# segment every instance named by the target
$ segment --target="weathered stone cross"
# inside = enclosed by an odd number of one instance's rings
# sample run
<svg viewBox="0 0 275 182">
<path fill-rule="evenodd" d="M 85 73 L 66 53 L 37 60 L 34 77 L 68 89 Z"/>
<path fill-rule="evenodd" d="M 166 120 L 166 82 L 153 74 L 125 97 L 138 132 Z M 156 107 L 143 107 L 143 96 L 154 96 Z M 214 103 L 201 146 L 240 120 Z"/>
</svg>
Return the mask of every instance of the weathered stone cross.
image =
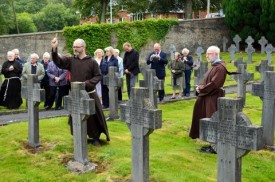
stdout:
<svg viewBox="0 0 275 182">
<path fill-rule="evenodd" d="M 126 104 L 120 105 L 121 117 L 121 121 L 125 121 L 129 128 L 131 132 L 132 136 L 132 182 L 149 182 L 149 136 L 154 130 L 162 127 L 162 111 L 153 107 L 150 101 L 149 96 L 149 92 L 148 88 L 132 88 L 131 96 L 130 101 Z"/>
<path fill-rule="evenodd" d="M 21 92 L 22 97 L 26 99 L 27 100 L 28 108 L 28 145 L 32 147 L 37 147 L 40 145 L 39 142 L 39 106 L 40 102 L 45 100 L 45 91 L 44 89 L 40 89 L 40 87 L 38 83 L 38 76 L 35 74 L 31 74 L 27 76 L 27 85 L 22 87 Z"/>
<path fill-rule="evenodd" d="M 198 84 L 202 83 L 204 76 L 208 69 L 208 62 L 201 61 L 199 66 L 194 68 L 194 89 L 195 91 Z"/>
<path fill-rule="evenodd" d="M 73 133 L 74 141 L 74 160 L 79 164 L 74 166 L 74 163 L 69 163 L 69 165 L 68 165 L 70 169 L 75 170 L 72 168 L 77 168 L 76 166 L 82 165 L 82 169 L 81 171 L 89 170 L 87 166 L 91 166 L 90 165 L 88 157 L 87 140 L 87 120 L 89 116 L 95 114 L 95 104 L 93 99 L 91 99 L 85 89 L 85 83 L 81 82 L 72 82 L 71 85 L 71 91 L 69 96 L 65 96 L 64 99 L 64 107 L 70 114 L 72 118 Z"/>
<path fill-rule="evenodd" d="M 109 112 L 110 110 L 109 117 L 108 116 L 107 120 L 114 120 L 119 118 L 118 111 L 118 91 L 119 87 L 122 87 L 123 83 L 123 78 L 120 78 L 118 73 L 117 72 L 117 67 L 111 66 L 108 69 L 108 75 L 104 76 L 103 79 L 103 84 L 108 86 L 109 92 Z"/>
<path fill-rule="evenodd" d="M 260 72 L 261 78 L 261 82 L 265 81 L 264 80 L 265 71 L 273 71 L 274 69 L 274 67 L 273 66 L 269 66 L 268 64 L 268 60 L 262 60 L 260 65 L 256 66 L 256 71 L 259 72 Z"/>
<path fill-rule="evenodd" d="M 144 76 L 144 80 L 140 80 L 139 83 L 140 87 L 144 87 L 149 89 L 149 97 L 150 101 L 153 105 L 154 108 L 157 108 L 157 97 L 156 92 L 159 90 L 163 90 L 164 86 L 164 84 L 163 80 L 159 80 L 156 76 L 155 70 L 151 69 L 146 69 Z"/>
<path fill-rule="evenodd" d="M 246 67 L 247 69 L 247 65 L 245 64 L 238 64 L 238 67 L 237 72 L 241 74 L 232 75 L 232 76 L 237 82 L 237 94 L 239 98 L 243 98 L 244 99 L 244 103 L 245 105 L 246 95 L 246 83 L 249 81 L 254 79 L 254 73 L 248 73 Z"/>
<path fill-rule="evenodd" d="M 266 71 L 265 73 L 264 80 L 262 83 L 253 83 L 252 86 L 252 94 L 258 96 L 263 100 L 262 113 L 262 124 L 264 132 L 263 136 L 264 144 L 268 145 L 269 146 L 273 146 L 274 144 L 274 138 L 275 118 L 275 72 L 270 71 Z"/>
<path fill-rule="evenodd" d="M 200 139 L 204 140 L 217 145 L 218 161 L 218 170 L 217 181 L 228 182 L 241 182 L 241 167 L 242 163 L 241 158 L 249 152 L 249 150 L 258 150 L 262 148 L 263 144 L 262 140 L 263 130 L 262 126 L 252 126 L 250 121 L 245 114 L 242 113 L 243 101 L 239 98 L 233 99 L 222 97 L 218 99 L 218 110 L 213 114 L 211 118 L 205 118 L 200 120 Z"/>
</svg>

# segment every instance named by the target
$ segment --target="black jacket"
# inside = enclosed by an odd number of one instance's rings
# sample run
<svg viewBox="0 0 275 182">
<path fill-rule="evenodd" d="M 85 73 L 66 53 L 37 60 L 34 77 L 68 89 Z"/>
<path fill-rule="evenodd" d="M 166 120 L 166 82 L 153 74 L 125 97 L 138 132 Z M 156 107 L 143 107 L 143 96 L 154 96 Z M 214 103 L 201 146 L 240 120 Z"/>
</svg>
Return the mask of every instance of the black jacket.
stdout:
<svg viewBox="0 0 275 182">
<path fill-rule="evenodd" d="M 134 75 L 138 75 L 136 74 L 140 73 L 139 64 L 139 53 L 134 49 L 133 49 L 129 52 L 125 52 L 125 54 L 123 60 L 123 64 L 124 70 L 128 69 L 128 71 L 132 73 Z"/>
</svg>

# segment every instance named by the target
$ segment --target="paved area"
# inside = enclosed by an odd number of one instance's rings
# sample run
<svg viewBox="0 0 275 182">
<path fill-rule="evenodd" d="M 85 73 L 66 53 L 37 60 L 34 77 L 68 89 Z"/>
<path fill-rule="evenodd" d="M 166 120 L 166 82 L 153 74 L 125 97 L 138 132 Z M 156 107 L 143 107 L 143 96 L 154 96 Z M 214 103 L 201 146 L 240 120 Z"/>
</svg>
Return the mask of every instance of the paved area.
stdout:
<svg viewBox="0 0 275 182">
<path fill-rule="evenodd" d="M 16 123 L 29 120 L 28 119 L 28 115 L 26 111 L 8 111 L 10 112 L 0 113 L 0 125 L 5 125 L 7 124 Z M 39 113 L 39 117 L 42 118 L 50 118 L 64 116 L 68 115 L 68 113 L 67 111 L 63 109 L 64 110 L 57 110 L 59 111 L 53 110 L 41 110 Z M 184 97 L 180 99 L 176 99 L 178 98 L 172 100 L 170 99 L 171 95 L 167 95 L 164 100 L 166 102 L 173 102 L 181 100 L 191 99 L 195 98 L 194 93 L 192 93 L 191 92 L 190 97 Z M 237 89 L 237 87 L 233 86 L 234 87 L 229 87 L 225 88 L 226 92 L 227 93 L 225 94 L 236 93 Z M 248 92 L 252 90 L 251 89 L 252 85 L 250 84 L 247 85 L 247 90 Z"/>
</svg>

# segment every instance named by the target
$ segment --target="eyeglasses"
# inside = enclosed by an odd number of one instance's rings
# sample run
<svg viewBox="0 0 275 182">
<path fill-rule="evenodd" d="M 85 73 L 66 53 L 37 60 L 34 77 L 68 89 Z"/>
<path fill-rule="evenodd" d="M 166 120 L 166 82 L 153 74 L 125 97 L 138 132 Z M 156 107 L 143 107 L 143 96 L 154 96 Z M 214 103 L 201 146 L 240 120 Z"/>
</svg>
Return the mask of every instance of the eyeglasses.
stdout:
<svg viewBox="0 0 275 182">
<path fill-rule="evenodd" d="M 214 54 L 216 53 L 213 52 L 211 53 L 206 53 L 207 55 Z"/>
<path fill-rule="evenodd" d="M 82 46 L 73 46 L 73 48 L 80 48 L 84 46 Z"/>
</svg>

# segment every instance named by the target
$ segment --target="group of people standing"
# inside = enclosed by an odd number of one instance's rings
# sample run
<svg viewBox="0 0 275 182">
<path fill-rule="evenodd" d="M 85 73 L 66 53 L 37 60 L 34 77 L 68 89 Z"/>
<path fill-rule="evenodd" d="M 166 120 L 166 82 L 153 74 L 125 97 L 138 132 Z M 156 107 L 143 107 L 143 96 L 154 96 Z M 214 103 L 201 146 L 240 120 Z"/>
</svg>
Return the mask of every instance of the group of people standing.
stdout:
<svg viewBox="0 0 275 182">
<path fill-rule="evenodd" d="M 63 96 L 69 94 L 69 82 L 68 75 L 66 70 L 60 69 L 55 65 L 53 61 L 50 61 L 50 55 L 47 51 L 43 55 L 43 59 L 39 62 L 39 55 L 33 52 L 30 56 L 30 61 L 24 62 L 22 58 L 19 57 L 19 49 L 15 49 L 12 51 L 8 51 L 7 56 L 7 61 L 3 63 L 2 67 L 1 72 L 4 75 L 5 79 L 1 87 L 0 94 L 0 105 L 8 108 L 9 109 L 17 109 L 21 106 L 22 102 L 21 91 L 22 86 L 26 86 L 27 84 L 28 74 L 36 74 L 38 78 L 40 88 L 45 89 L 45 96 L 44 109 L 51 109 L 55 103 L 55 109 L 58 110 L 62 109 L 62 100 Z"/>
<path fill-rule="evenodd" d="M 102 83 L 103 77 L 108 75 L 108 68 L 112 66 L 116 67 L 119 77 L 126 75 L 127 92 L 130 100 L 131 94 L 131 88 L 135 86 L 140 71 L 139 66 L 139 53 L 127 42 L 122 45 L 125 53 L 123 58 L 119 57 L 119 50 L 109 46 L 104 49 L 97 49 L 94 53 L 94 58 L 86 54 L 86 42 L 82 39 L 76 39 L 73 44 L 74 55 L 61 57 L 58 53 L 58 42 L 55 37 L 51 42 L 52 50 L 51 56 L 47 51 L 43 55 L 43 60 L 38 63 L 39 57 L 36 53 L 30 54 L 30 61 L 25 63 L 20 59 L 18 50 L 8 51 L 7 56 L 7 61 L 2 65 L 1 73 L 5 76 L 5 80 L 1 87 L 0 94 L 0 105 L 5 106 L 10 109 L 16 109 L 22 104 L 21 91 L 21 84 L 26 84 L 28 74 L 37 74 L 40 82 L 41 88 L 45 89 L 46 93 L 45 109 L 50 109 L 53 105 L 55 98 L 56 100 L 56 109 L 61 109 L 62 101 L 62 97 L 69 93 L 69 82 L 84 82 L 86 90 L 91 98 L 95 100 L 95 107 L 96 113 L 88 118 L 87 123 L 87 134 L 92 140 L 94 145 L 100 145 L 100 136 L 103 132 L 106 136 L 108 142 L 110 138 L 103 110 L 103 108 L 109 108 L 109 100 L 108 87 Z M 218 97 L 225 96 L 222 87 L 225 81 L 226 76 L 229 72 L 227 71 L 224 63 L 219 56 L 220 50 L 217 46 L 212 46 L 207 49 L 206 57 L 208 61 L 212 65 L 206 74 L 204 81 L 197 86 L 196 91 L 198 93 L 196 102 L 194 107 L 192 123 L 189 136 L 194 139 L 199 138 L 199 119 L 206 117 L 211 117 L 213 113 L 217 110 L 217 101 Z M 180 90 L 179 96 L 190 96 L 190 80 L 192 71 L 193 59 L 188 49 L 184 48 L 181 53 L 175 51 L 175 59 L 170 63 L 170 67 L 173 78 L 173 92 L 172 99 L 176 96 L 176 89 Z M 168 62 L 166 53 L 162 51 L 159 43 L 155 43 L 154 50 L 149 55 L 145 62 L 156 71 L 156 76 L 161 80 L 165 80 L 166 73 L 165 68 Z M 163 102 L 165 94 L 165 90 L 159 90 L 158 94 L 159 102 Z M 201 148 L 205 152 L 215 152 L 211 147 Z M 69 115 L 69 122 L 72 134 L 73 132 L 72 117 Z M 121 87 L 118 92 L 118 99 L 122 100 Z M 59 97 L 56 99 L 56 95 L 57 89 Z M 49 60 L 52 56 L 52 61 Z"/>
</svg>

